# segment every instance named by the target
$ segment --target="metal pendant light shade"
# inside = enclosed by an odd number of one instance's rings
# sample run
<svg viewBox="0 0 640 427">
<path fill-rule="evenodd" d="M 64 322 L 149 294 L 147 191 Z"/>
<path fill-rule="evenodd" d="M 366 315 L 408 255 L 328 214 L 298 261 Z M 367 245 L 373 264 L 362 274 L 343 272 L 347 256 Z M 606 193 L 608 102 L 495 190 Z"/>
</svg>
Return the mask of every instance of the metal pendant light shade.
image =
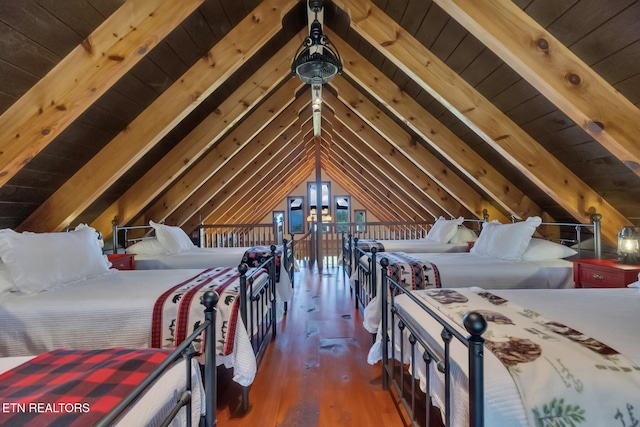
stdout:
<svg viewBox="0 0 640 427">
<path fill-rule="evenodd" d="M 334 76 L 342 71 L 342 63 L 338 52 L 331 44 L 328 38 L 322 32 L 322 24 L 315 18 L 310 27 L 310 34 L 304 39 L 295 56 L 291 66 L 292 72 L 298 75 L 301 80 L 308 84 L 322 84 L 330 82 Z M 309 5 L 312 11 L 317 14 L 322 8 L 322 2 L 317 0 L 310 0 Z"/>
</svg>

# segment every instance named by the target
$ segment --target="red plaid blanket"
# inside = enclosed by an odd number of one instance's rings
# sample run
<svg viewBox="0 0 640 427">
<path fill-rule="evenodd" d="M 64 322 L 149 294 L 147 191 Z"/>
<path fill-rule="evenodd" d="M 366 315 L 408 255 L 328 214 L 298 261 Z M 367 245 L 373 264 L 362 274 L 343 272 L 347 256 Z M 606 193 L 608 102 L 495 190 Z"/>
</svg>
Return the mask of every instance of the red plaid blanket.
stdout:
<svg viewBox="0 0 640 427">
<path fill-rule="evenodd" d="M 217 354 L 226 356 L 233 352 L 239 312 L 239 275 L 237 268 L 221 267 L 206 270 L 166 291 L 156 301 L 153 312 L 151 346 L 155 348 L 173 348 L 186 339 L 191 332 L 200 326 L 204 319 L 204 307 L 201 303 L 201 298 L 204 293 L 210 290 L 217 291 L 220 297 L 216 313 L 216 340 Z M 253 276 L 254 282 L 268 279 L 267 271 L 263 269 Z M 203 341 L 197 339 L 196 347 L 200 346 Z"/>
<path fill-rule="evenodd" d="M 37 426 L 84 427 L 93 425 L 107 413 L 134 388 L 167 357 L 170 351 L 154 349 L 129 349 L 116 348 L 101 350 L 57 350 L 42 354 L 17 367 L 0 375 L 0 426 Z"/>
</svg>

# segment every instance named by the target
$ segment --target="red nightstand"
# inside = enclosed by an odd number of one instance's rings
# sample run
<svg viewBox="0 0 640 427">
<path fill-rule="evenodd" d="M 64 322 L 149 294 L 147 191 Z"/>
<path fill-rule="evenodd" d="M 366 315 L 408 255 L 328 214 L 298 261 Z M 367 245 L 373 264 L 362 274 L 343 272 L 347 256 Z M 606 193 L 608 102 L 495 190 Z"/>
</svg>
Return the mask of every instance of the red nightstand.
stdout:
<svg viewBox="0 0 640 427">
<path fill-rule="evenodd" d="M 135 268 L 134 254 L 107 254 L 107 258 L 112 264 L 112 268 L 115 268 L 119 270 L 134 270 Z"/>
<path fill-rule="evenodd" d="M 638 280 L 638 274 L 640 271 L 640 265 L 630 265 L 617 263 L 617 261 L 612 259 L 579 259 L 574 261 L 574 267 L 573 274 L 576 288 L 622 288 Z"/>
</svg>

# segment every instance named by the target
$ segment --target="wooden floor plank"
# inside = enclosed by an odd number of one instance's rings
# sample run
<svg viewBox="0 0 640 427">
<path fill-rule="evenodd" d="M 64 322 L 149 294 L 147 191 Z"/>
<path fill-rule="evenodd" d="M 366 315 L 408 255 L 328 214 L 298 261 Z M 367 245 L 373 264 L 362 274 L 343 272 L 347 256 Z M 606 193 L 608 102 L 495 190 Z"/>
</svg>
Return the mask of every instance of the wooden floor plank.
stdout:
<svg viewBox="0 0 640 427">
<path fill-rule="evenodd" d="M 366 359 L 373 338 L 364 328 L 362 314 L 355 310 L 348 284 L 343 279 L 342 268 L 325 267 L 321 273 L 314 267 L 303 267 L 296 275 L 296 287 L 285 318 L 278 326 L 277 337 L 269 346 L 260 363 L 257 376 L 250 390 L 250 409 L 245 415 L 240 412 L 240 390 L 233 383 L 228 372 L 221 373 L 218 426 L 263 427 L 385 426 L 399 427 L 408 425 L 389 392 L 381 390 L 381 365 L 370 366 Z"/>
</svg>

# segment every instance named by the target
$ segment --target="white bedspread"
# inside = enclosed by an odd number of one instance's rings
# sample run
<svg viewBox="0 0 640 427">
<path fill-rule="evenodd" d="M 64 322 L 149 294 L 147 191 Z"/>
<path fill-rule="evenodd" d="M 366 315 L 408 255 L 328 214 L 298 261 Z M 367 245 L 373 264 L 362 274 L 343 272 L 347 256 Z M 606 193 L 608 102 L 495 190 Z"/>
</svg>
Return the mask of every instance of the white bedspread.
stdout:
<svg viewBox="0 0 640 427">
<path fill-rule="evenodd" d="M 184 269 L 202 269 L 220 267 L 237 267 L 241 262 L 244 254 L 251 247 L 203 248 L 196 247 L 186 252 L 170 255 L 163 255 L 151 256 L 135 255 L 135 261 L 136 269 L 141 270 Z M 289 301 L 292 295 L 291 284 L 290 277 L 286 274 L 281 274 L 279 282 L 276 287 L 277 293 L 277 298 L 280 303 Z"/>
<path fill-rule="evenodd" d="M 9 294 L 3 296 L 0 302 L 0 357 L 12 356 L 35 355 L 59 348 L 96 349 L 115 347 L 149 348 L 153 306 L 157 297 L 172 286 L 201 273 L 202 269 L 178 270 L 136 270 L 120 271 L 114 270 L 111 274 L 71 284 L 63 288 L 34 295 Z M 218 357 L 217 363 L 234 368 L 234 380 L 243 385 L 251 384 L 256 372 L 256 360 L 244 326 L 238 324 L 234 353 L 226 358 Z"/>
<path fill-rule="evenodd" d="M 141 425 L 148 426 L 159 426 L 161 422 L 170 412 L 175 403 L 177 397 L 185 388 L 186 367 L 183 362 L 175 364 L 166 370 L 162 376 L 124 413 L 116 425 L 121 426 Z M 205 413 L 205 395 L 199 365 L 196 359 L 192 359 L 192 409 L 191 413 L 192 425 L 198 426 L 201 415 Z M 0 374 L 13 368 L 31 359 L 36 356 L 19 356 L 17 357 L 6 357 L 0 358 Z M 186 408 L 182 408 L 171 425 L 175 427 L 187 426 L 185 414 Z"/>
<path fill-rule="evenodd" d="M 640 329 L 636 326 L 640 320 L 640 293 L 635 289 L 559 289 L 553 290 L 519 289 L 517 290 L 496 290 L 491 292 L 539 313 L 547 318 L 556 320 L 612 347 L 640 366 Z M 527 423 L 523 407 L 513 380 L 500 361 L 489 351 L 485 349 L 485 426 L 495 426 L 526 427 Z M 458 399 L 453 416 L 453 426 L 468 425 L 467 366 L 467 350 L 454 339 L 451 346 L 452 355 L 456 363 L 453 396 Z M 438 343 L 442 328 L 432 320 L 414 303 L 407 296 L 401 296 L 396 299 L 400 311 L 409 315 L 413 320 L 411 324 L 419 327 L 422 335 L 434 336 Z M 441 374 L 431 371 L 437 378 L 432 384 L 435 404 L 444 408 L 444 392 Z M 371 349 L 369 355 L 369 362 L 373 364 L 381 359 L 379 339 Z M 420 365 L 419 376 L 423 390 L 425 385 L 424 369 Z M 619 421 L 611 415 L 611 425 L 621 425 Z M 628 418 L 625 408 L 621 408 L 624 412 L 624 416 Z M 466 331 L 461 331 L 466 336 Z"/>
<path fill-rule="evenodd" d="M 535 262 L 525 261 L 514 261 L 485 257 L 466 253 L 412 253 L 410 256 L 422 262 L 430 262 L 436 265 L 440 276 L 442 288 L 456 288 L 476 286 L 488 289 L 536 289 L 573 288 L 573 264 L 569 261 L 562 259 Z M 370 332 L 375 333 L 380 323 L 381 315 L 379 300 L 377 296 L 364 308 L 364 326 Z M 377 273 L 378 289 L 377 295 L 381 294 L 381 276 Z M 376 258 L 378 262 L 384 257 L 380 254 Z M 360 262 L 367 263 L 366 258 Z"/>
<path fill-rule="evenodd" d="M 463 252 L 467 252 L 467 245 L 465 245 L 446 243 L 445 244 L 424 239 L 410 239 L 406 240 L 376 240 L 384 246 L 386 252 L 424 253 L 442 253 Z"/>
</svg>

